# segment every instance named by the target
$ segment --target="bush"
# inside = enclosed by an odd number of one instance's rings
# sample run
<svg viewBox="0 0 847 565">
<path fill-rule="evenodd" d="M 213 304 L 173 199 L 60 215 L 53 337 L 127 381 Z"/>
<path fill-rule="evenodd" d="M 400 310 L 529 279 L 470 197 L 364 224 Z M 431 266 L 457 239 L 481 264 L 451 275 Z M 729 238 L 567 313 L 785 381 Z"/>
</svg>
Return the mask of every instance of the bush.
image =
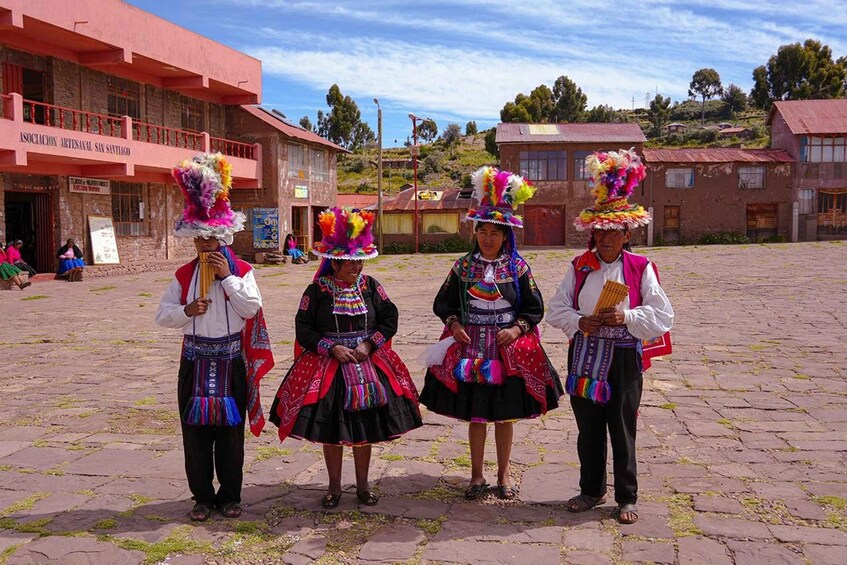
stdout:
<svg viewBox="0 0 847 565">
<path fill-rule="evenodd" d="M 347 172 L 354 173 L 363 173 L 367 167 L 368 163 L 367 158 L 361 155 L 356 155 L 345 158 L 341 168 Z"/>
<path fill-rule="evenodd" d="M 412 245 L 396 242 L 392 242 L 394 243 L 387 244 L 381 252 L 386 255 L 403 254 L 409 254 L 413 252 L 413 248 Z"/>
<path fill-rule="evenodd" d="M 736 244 L 746 244 L 750 243 L 749 237 L 736 232 L 718 232 L 716 233 L 705 234 L 699 239 L 698 243 L 704 245 L 723 244 L 721 245 Z"/>
<path fill-rule="evenodd" d="M 420 245 L 420 251 L 423 253 L 466 253 L 472 249 L 472 243 L 457 235 L 437 242 L 422 242 Z"/>
<path fill-rule="evenodd" d="M 777 235 L 770 236 L 765 238 L 761 240 L 761 242 L 766 243 L 783 243 L 786 241 L 784 236 L 779 234 L 775 234 Z"/>
</svg>

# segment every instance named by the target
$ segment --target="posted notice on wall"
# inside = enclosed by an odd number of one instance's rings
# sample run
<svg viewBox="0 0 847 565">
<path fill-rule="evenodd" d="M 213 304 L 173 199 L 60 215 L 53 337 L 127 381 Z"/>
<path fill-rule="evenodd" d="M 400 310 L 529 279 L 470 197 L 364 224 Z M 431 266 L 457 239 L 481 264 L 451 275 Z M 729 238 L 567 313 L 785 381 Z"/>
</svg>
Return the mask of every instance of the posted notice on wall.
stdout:
<svg viewBox="0 0 847 565">
<path fill-rule="evenodd" d="M 279 231 L 279 208 L 253 208 L 252 212 L 253 226 L 253 245 L 255 249 L 278 249 L 280 244 Z"/>
<path fill-rule="evenodd" d="M 101 194 L 106 195 L 110 194 L 110 181 L 99 179 L 76 177 L 69 177 L 69 191 L 72 192 L 78 193 Z"/>
<path fill-rule="evenodd" d="M 112 217 L 102 216 L 88 216 L 89 227 L 93 259 L 93 264 L 119 264 L 120 262 Z"/>
</svg>

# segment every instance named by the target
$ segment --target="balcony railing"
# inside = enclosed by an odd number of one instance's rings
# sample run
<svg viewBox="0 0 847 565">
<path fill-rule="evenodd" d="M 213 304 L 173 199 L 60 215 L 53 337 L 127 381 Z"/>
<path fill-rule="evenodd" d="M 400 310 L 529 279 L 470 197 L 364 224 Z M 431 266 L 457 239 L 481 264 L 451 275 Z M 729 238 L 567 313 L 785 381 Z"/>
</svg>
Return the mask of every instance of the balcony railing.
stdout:
<svg viewBox="0 0 847 565">
<path fill-rule="evenodd" d="M 228 156 L 256 161 L 256 146 L 222 138 L 209 137 L 208 134 L 181 130 L 134 120 L 125 117 L 121 118 L 23 99 L 23 109 L 22 114 L 24 122 L 92 134 L 120 138 L 129 137 L 124 134 L 123 128 L 128 125 L 132 139 L 136 141 L 186 149 L 193 151 L 203 151 L 208 137 L 208 149 L 213 152 L 220 152 Z M 0 98 L 0 118 L 12 119 L 13 114 L 9 109 L 13 100 L 12 95 L 2 94 Z"/>
</svg>

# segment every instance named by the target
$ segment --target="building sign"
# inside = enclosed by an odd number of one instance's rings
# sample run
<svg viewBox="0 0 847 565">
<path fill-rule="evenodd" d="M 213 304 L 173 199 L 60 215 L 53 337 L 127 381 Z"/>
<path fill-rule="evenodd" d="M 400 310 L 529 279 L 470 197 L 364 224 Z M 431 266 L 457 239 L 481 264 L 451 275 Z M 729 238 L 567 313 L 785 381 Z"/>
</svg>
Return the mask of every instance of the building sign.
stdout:
<svg viewBox="0 0 847 565">
<path fill-rule="evenodd" d="M 110 181 L 106 180 L 86 178 L 76 177 L 69 177 L 69 192 L 82 193 L 101 194 L 106 195 L 110 194 Z"/>
<path fill-rule="evenodd" d="M 94 264 L 120 264 L 112 218 L 104 216 L 88 216 L 90 236 L 91 240 L 93 260 Z"/>
<path fill-rule="evenodd" d="M 300 185 L 295 185 L 294 190 L 294 198 L 308 198 L 308 186 Z"/>
<path fill-rule="evenodd" d="M 253 245 L 254 249 L 278 249 L 280 245 L 279 242 L 279 208 L 252 208 L 253 238 Z"/>
<path fill-rule="evenodd" d="M 20 143 L 30 145 L 50 147 L 61 147 L 59 148 L 122 156 L 127 157 L 131 155 L 131 151 L 130 147 L 116 143 L 85 140 L 74 138 L 21 131 L 19 139 Z M 120 138 L 108 138 L 115 140 Z"/>
<path fill-rule="evenodd" d="M 436 201 L 440 201 L 443 193 L 442 191 L 424 190 L 420 190 L 417 194 L 419 200 Z"/>
</svg>

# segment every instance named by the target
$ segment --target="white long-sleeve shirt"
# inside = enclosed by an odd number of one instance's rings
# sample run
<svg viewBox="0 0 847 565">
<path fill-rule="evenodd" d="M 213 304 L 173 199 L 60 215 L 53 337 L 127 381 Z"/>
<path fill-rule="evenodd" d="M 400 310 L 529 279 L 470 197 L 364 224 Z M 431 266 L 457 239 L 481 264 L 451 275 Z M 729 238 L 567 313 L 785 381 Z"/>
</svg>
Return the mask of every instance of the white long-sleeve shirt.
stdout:
<svg viewBox="0 0 847 565">
<path fill-rule="evenodd" d="M 229 323 L 229 334 L 239 333 L 243 328 L 246 320 L 254 317 L 262 305 L 262 299 L 252 269 L 242 277 L 232 275 L 222 281 L 217 279 L 212 282 L 206 297 L 212 300 L 205 314 L 192 318 L 184 313 L 184 305 L 180 303 L 182 286 L 175 276 L 160 302 L 155 320 L 158 325 L 169 328 L 182 329 L 184 334 L 192 334 L 203 337 L 223 337 L 228 335 L 227 324 L 227 312 Z M 198 279 L 196 267 L 188 289 L 187 302 L 191 303 L 198 295 L 195 290 L 195 283 Z"/>
<path fill-rule="evenodd" d="M 624 283 L 623 270 L 623 260 L 621 255 L 617 260 L 611 263 L 606 263 L 598 257 L 601 269 L 589 273 L 579 295 L 579 311 L 573 308 L 576 277 L 573 264 L 568 262 L 565 275 L 549 305 L 545 320 L 554 327 L 562 329 L 570 338 L 579 330 L 579 318 L 592 315 L 606 279 Z M 644 272 L 641 283 L 641 292 L 642 304 L 635 308 L 630 308 L 628 294 L 617 308 L 624 312 L 624 320 L 628 331 L 635 337 L 642 340 L 652 339 L 660 336 L 671 329 L 674 316 L 673 308 L 660 285 L 652 267 L 648 265 Z"/>
</svg>

